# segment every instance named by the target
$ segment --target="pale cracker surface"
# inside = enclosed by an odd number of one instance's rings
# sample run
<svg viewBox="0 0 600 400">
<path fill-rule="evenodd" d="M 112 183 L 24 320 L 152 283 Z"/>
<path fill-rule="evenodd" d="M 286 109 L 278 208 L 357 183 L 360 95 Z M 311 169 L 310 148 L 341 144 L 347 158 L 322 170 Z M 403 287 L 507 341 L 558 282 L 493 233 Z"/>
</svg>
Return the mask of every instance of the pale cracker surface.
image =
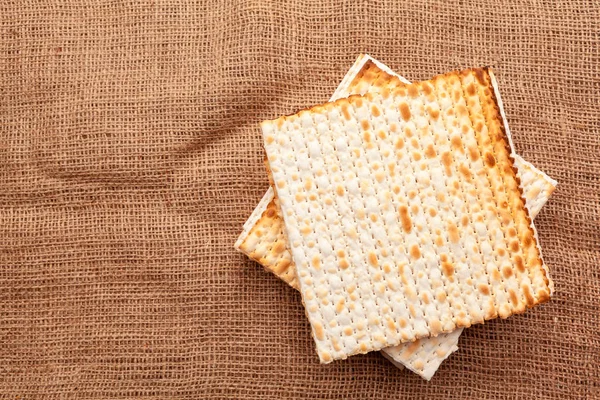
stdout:
<svg viewBox="0 0 600 400">
<path fill-rule="evenodd" d="M 298 289 L 295 270 L 283 231 L 282 221 L 274 202 L 274 193 L 271 186 L 244 226 L 243 231 L 234 247 L 247 255 L 293 287 Z M 448 334 L 441 334 L 437 337 L 420 339 L 414 342 L 391 347 L 382 350 L 385 356 L 397 366 L 401 368 L 402 364 L 428 381 L 447 357 L 458 348 L 457 344 L 462 328 Z M 556 185 L 555 181 L 518 156 L 515 160 L 524 190 L 527 204 L 533 219 L 549 197 Z M 381 63 L 367 55 L 361 55 L 350 69 L 332 96 L 332 100 L 354 94 L 348 89 L 365 90 L 361 81 L 355 86 L 350 85 L 369 60 L 384 73 L 397 76 L 402 83 L 410 83 Z M 277 212 L 274 217 L 272 211 L 266 212 L 268 208 Z M 281 251 L 281 243 L 285 243 L 285 250 Z"/>
<path fill-rule="evenodd" d="M 265 144 L 284 218 L 286 232 L 298 272 L 301 291 L 321 361 L 326 362 L 453 330 L 499 316 L 506 317 L 549 299 L 550 287 L 532 225 L 517 182 L 508 139 L 505 134 L 490 77 L 484 68 L 436 77 L 431 81 L 388 90 L 390 81 L 381 82 L 382 95 L 355 96 L 262 124 Z M 374 76 L 373 85 L 380 85 L 380 76 Z"/>
</svg>

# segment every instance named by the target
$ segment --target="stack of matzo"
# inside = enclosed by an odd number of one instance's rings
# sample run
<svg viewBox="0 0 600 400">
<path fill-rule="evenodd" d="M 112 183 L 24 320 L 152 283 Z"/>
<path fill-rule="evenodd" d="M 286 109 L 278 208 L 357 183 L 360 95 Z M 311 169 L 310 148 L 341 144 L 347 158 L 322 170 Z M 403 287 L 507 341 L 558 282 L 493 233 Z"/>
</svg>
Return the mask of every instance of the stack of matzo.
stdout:
<svg viewBox="0 0 600 400">
<path fill-rule="evenodd" d="M 429 380 L 445 358 L 458 349 L 457 344 L 462 328 L 499 316 L 505 318 L 549 299 L 553 286 L 542 259 L 533 220 L 554 189 L 556 182 L 515 154 L 494 77 L 488 68 L 446 74 L 425 82 L 411 84 L 368 56 L 360 56 L 332 97 L 331 102 L 262 124 L 271 186 L 248 220 L 235 247 L 301 292 L 321 362 L 327 362 L 378 349 L 397 366 L 403 365 Z"/>
</svg>

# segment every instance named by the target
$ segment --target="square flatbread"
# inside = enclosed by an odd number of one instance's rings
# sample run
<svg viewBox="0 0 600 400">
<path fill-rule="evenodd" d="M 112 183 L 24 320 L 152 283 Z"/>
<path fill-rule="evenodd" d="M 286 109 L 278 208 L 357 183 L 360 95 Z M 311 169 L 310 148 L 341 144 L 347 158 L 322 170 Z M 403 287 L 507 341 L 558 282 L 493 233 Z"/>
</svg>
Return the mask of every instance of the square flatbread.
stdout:
<svg viewBox="0 0 600 400">
<path fill-rule="evenodd" d="M 441 75 L 432 80 L 390 90 L 390 79 L 376 74 L 365 74 L 365 78 L 381 89 L 380 95 L 354 96 L 262 124 L 265 146 L 283 213 L 285 228 L 298 274 L 301 291 L 321 361 L 326 362 L 469 326 L 499 316 L 504 318 L 550 298 L 550 282 L 516 175 L 510 141 L 505 132 L 490 73 L 486 68 Z"/>
<path fill-rule="evenodd" d="M 273 273 L 294 288 L 298 289 L 295 268 L 291 258 L 283 228 L 283 222 L 275 203 L 274 190 L 270 187 L 243 227 L 243 231 L 235 245 L 237 249 L 264 266 L 266 270 Z M 458 329 L 451 333 L 418 340 L 409 344 L 403 344 L 383 349 L 383 354 L 398 367 L 405 366 L 425 379 L 429 380 L 441 364 L 450 354 L 458 349 L 458 338 L 463 329 Z M 555 188 L 556 182 L 517 155 L 515 161 L 526 198 L 527 204 L 533 219 L 545 203 Z M 361 72 L 368 61 L 381 73 L 398 76 L 401 82 L 410 83 L 405 79 L 396 75 L 388 67 L 366 55 L 360 55 L 340 84 L 332 97 L 332 101 L 353 94 L 352 90 L 364 90 L 363 82 L 355 79 L 357 75 L 365 76 Z"/>
</svg>

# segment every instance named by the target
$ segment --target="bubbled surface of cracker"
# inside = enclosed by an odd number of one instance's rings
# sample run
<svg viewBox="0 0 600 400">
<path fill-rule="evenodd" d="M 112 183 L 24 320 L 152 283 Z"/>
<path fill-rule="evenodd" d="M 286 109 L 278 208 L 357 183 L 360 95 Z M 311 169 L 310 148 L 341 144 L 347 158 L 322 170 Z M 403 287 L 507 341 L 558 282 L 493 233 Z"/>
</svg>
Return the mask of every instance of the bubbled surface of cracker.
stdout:
<svg viewBox="0 0 600 400">
<path fill-rule="evenodd" d="M 262 124 L 265 144 L 284 218 L 286 231 L 298 273 L 301 291 L 321 361 L 326 362 L 453 330 L 499 316 L 508 317 L 549 298 L 549 280 L 545 273 L 530 218 L 525 208 L 515 173 L 511 153 L 486 70 L 477 69 L 440 76 L 429 81 L 385 91 L 386 82 L 373 82 L 384 89 L 381 95 L 355 96 Z"/>
</svg>

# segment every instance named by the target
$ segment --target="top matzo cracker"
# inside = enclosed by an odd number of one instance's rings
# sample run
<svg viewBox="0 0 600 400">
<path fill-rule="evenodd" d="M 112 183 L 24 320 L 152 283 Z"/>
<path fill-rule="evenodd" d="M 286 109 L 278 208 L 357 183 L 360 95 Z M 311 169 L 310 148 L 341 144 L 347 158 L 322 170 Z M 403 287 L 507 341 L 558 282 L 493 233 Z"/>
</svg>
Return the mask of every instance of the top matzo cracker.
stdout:
<svg viewBox="0 0 600 400">
<path fill-rule="evenodd" d="M 265 143 L 283 213 L 287 235 L 298 272 L 301 291 L 321 361 L 325 362 L 452 330 L 498 316 L 505 317 L 550 298 L 549 282 L 515 175 L 511 154 L 487 70 L 478 69 L 440 76 L 429 81 L 398 88 L 390 92 L 382 88 L 383 96 L 355 96 L 262 124 Z"/>
</svg>

